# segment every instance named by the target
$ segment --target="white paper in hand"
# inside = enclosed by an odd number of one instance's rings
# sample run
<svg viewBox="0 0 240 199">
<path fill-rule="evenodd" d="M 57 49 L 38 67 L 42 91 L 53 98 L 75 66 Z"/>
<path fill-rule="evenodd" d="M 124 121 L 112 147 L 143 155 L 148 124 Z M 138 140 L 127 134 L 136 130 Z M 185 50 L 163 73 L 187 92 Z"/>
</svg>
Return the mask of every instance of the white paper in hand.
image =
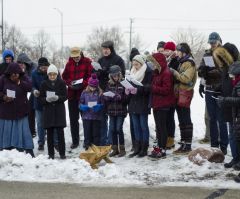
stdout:
<svg viewBox="0 0 240 199">
<path fill-rule="evenodd" d="M 7 89 L 7 97 L 16 98 L 16 91 L 12 91 L 14 90 Z"/>
<path fill-rule="evenodd" d="M 96 71 L 97 71 L 103 68 L 101 66 L 98 62 L 93 62 L 91 63 L 93 67 Z"/>
<path fill-rule="evenodd" d="M 97 105 L 97 102 L 95 101 L 93 102 L 88 102 L 88 107 L 92 108 L 93 106 Z"/>
<path fill-rule="evenodd" d="M 81 84 L 83 81 L 83 77 L 82 79 L 76 80 L 72 82 L 72 86 L 73 85 Z"/>
<path fill-rule="evenodd" d="M 110 91 L 109 91 L 102 94 L 105 96 L 110 97 L 114 97 L 115 95 L 116 94 Z"/>
<path fill-rule="evenodd" d="M 212 56 L 205 56 L 207 57 L 203 57 L 205 65 L 211 67 L 215 67 L 214 61 Z"/>
<path fill-rule="evenodd" d="M 124 80 L 120 82 L 126 89 L 130 89 L 135 88 L 126 80 Z"/>
<path fill-rule="evenodd" d="M 132 78 L 131 81 L 133 83 L 138 86 L 142 86 L 144 85 L 140 82 Z"/>
<path fill-rule="evenodd" d="M 49 91 L 47 91 L 46 94 L 47 98 L 55 97 L 55 92 Z"/>
</svg>

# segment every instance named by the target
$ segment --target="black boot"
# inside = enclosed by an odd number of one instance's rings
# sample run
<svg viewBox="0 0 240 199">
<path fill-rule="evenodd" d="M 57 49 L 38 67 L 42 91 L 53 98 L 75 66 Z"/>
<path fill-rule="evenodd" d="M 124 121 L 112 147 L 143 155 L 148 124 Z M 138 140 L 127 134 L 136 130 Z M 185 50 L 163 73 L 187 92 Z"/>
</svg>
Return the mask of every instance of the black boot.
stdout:
<svg viewBox="0 0 240 199">
<path fill-rule="evenodd" d="M 34 153 L 32 149 L 27 149 L 25 150 L 26 154 L 30 154 L 33 159 L 35 157 Z"/>
<path fill-rule="evenodd" d="M 224 166 L 226 168 L 231 168 L 239 162 L 238 160 L 232 159 L 229 163 L 225 163 Z"/>
<path fill-rule="evenodd" d="M 139 141 L 135 141 L 135 143 L 134 152 L 127 157 L 131 158 L 139 154 L 141 150 L 141 145 Z"/>
<path fill-rule="evenodd" d="M 240 183 L 240 174 L 239 172 L 238 176 L 234 177 L 234 181 L 238 183 Z"/>
<path fill-rule="evenodd" d="M 148 149 L 149 145 L 148 142 L 143 142 L 142 144 L 142 148 L 139 154 L 138 153 L 138 157 L 142 157 L 147 156 Z"/>
</svg>

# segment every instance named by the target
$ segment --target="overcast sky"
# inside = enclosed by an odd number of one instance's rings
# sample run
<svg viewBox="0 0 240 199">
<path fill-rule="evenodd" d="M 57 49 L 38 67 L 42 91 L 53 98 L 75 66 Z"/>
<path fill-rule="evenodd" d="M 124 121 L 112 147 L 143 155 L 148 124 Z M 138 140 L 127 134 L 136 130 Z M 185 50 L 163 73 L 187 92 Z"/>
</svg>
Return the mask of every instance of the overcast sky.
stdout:
<svg viewBox="0 0 240 199">
<path fill-rule="evenodd" d="M 4 0 L 4 21 L 11 25 L 15 24 L 27 36 L 31 38 L 33 34 L 37 32 L 40 28 L 44 28 L 54 39 L 60 47 L 60 14 L 52 8 L 58 8 L 63 12 L 64 30 L 64 45 L 75 46 L 81 46 L 86 44 L 86 35 L 90 33 L 93 28 L 100 25 L 107 26 L 119 25 L 122 29 L 127 40 L 129 36 L 129 17 L 134 18 L 133 29 L 135 34 L 139 34 L 144 44 L 150 51 L 155 48 L 158 41 L 162 40 L 166 41 L 170 40 L 170 34 L 180 28 L 186 28 L 191 27 L 207 35 L 214 31 L 218 32 L 222 38 L 223 42 L 231 42 L 240 47 L 240 0 L 173 0 L 82 0 Z"/>
</svg>

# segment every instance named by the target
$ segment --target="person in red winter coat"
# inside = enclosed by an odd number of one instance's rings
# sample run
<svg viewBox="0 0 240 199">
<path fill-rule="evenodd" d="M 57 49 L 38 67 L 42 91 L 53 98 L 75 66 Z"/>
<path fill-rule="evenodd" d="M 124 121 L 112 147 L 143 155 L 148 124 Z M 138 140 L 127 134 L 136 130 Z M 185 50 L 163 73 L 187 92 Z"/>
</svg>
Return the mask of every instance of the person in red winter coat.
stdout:
<svg viewBox="0 0 240 199">
<path fill-rule="evenodd" d="M 92 70 L 93 68 L 91 64 L 91 60 L 83 55 L 82 51 L 77 47 L 73 47 L 71 50 L 71 54 L 69 60 L 66 65 L 62 75 L 62 77 L 68 87 L 68 106 L 69 110 L 70 124 L 72 139 L 72 143 L 71 148 L 73 149 L 78 147 L 79 145 L 79 121 L 78 123 L 80 112 L 78 106 L 79 101 L 82 91 L 86 88 L 88 84 L 88 80 L 91 76 Z"/>
<path fill-rule="evenodd" d="M 166 59 L 164 55 L 160 53 L 154 53 L 150 58 L 154 66 L 153 77 L 151 87 L 152 98 L 151 99 L 151 104 L 153 109 L 153 113 L 155 121 L 158 141 L 158 146 L 154 146 L 152 152 L 149 156 L 152 158 L 162 158 L 166 156 L 166 145 L 168 136 L 167 121 L 168 115 L 170 111 L 170 108 L 175 106 L 176 100 L 174 93 L 174 87 L 173 76 L 167 65 Z"/>
</svg>

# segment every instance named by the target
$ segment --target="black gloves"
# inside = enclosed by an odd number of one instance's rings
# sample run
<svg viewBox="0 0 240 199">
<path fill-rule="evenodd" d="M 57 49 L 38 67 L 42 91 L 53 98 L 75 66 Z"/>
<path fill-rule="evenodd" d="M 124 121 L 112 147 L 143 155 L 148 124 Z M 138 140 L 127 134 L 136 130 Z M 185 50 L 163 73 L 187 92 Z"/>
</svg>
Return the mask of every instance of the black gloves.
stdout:
<svg viewBox="0 0 240 199">
<path fill-rule="evenodd" d="M 199 93 L 202 98 L 203 98 L 203 94 L 205 94 L 204 85 L 200 84 L 199 87 Z"/>
</svg>

